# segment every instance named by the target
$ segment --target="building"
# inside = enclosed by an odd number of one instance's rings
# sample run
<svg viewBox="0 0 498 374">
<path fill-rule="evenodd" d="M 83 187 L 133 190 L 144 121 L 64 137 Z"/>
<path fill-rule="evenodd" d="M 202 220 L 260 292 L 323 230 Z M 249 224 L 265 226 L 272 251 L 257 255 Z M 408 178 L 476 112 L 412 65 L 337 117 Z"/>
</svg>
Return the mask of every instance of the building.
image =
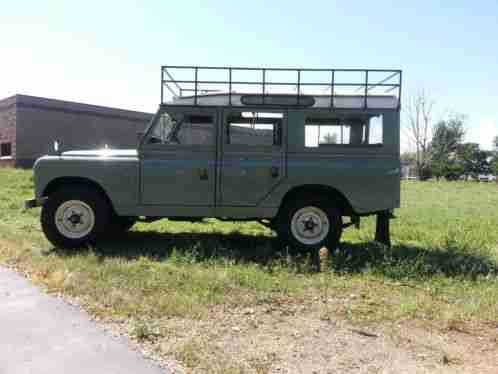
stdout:
<svg viewBox="0 0 498 374">
<path fill-rule="evenodd" d="M 151 113 L 139 112 L 51 99 L 22 95 L 17 95 L 0 100 L 0 166 L 31 167 L 37 158 L 50 152 L 56 139 L 64 149 L 79 149 L 100 148 L 106 145 L 111 148 L 135 148 L 137 143 L 137 133 L 143 131 L 152 117 Z"/>
</svg>

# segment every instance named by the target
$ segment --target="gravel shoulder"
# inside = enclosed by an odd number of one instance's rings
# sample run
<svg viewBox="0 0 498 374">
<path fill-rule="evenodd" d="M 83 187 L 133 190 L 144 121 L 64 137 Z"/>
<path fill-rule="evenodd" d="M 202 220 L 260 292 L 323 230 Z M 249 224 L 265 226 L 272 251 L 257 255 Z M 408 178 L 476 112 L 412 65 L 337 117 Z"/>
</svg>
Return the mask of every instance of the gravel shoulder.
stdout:
<svg viewBox="0 0 498 374">
<path fill-rule="evenodd" d="M 262 306 L 240 309 L 216 308 L 212 310 L 208 319 L 203 321 L 172 319 L 164 322 L 170 332 L 168 336 L 151 343 L 144 343 L 149 351 L 154 351 L 154 346 L 163 352 L 176 352 L 173 356 L 181 361 L 195 364 L 189 369 L 194 373 L 312 373 L 318 374 L 339 373 L 483 373 L 495 374 L 498 366 L 498 329 L 483 337 L 457 331 L 443 331 L 419 325 L 412 321 L 359 327 L 351 324 L 345 319 L 324 316 L 322 306 L 324 300 L 316 302 L 298 305 Z M 338 301 L 333 299 L 326 301 L 333 303 Z"/>
</svg>

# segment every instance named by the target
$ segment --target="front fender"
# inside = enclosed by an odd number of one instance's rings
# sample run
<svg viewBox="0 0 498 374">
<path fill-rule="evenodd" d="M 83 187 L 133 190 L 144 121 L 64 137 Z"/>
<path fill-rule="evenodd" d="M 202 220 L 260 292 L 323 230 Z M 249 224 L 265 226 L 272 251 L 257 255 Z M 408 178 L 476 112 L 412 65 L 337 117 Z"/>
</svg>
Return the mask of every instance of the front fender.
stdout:
<svg viewBox="0 0 498 374">
<path fill-rule="evenodd" d="M 35 198 L 40 199 L 46 196 L 47 190 L 56 183 L 68 183 L 89 182 L 98 185 L 107 195 L 117 213 L 128 210 L 132 207 L 136 207 L 139 199 L 138 193 L 139 189 L 139 163 L 137 157 L 97 157 L 93 158 L 75 157 L 44 156 L 36 161 L 34 168 Z"/>
</svg>

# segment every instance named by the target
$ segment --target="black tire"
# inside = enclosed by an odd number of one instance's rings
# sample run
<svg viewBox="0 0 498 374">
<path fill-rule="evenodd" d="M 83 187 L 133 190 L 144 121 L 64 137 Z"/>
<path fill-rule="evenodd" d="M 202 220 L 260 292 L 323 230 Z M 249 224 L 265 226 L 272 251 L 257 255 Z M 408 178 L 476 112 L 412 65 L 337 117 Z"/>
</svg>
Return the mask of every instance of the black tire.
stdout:
<svg viewBox="0 0 498 374">
<path fill-rule="evenodd" d="M 335 249 L 339 243 L 342 233 L 342 216 L 340 210 L 336 208 L 334 202 L 324 197 L 307 197 L 286 202 L 279 213 L 276 230 L 280 240 L 284 245 L 288 245 L 297 250 L 307 252 L 318 249 L 322 247 L 326 247 L 331 251 Z M 310 207 L 317 208 L 325 214 L 328 219 L 328 231 L 323 239 L 313 243 L 305 243 L 295 236 L 291 227 L 294 215 L 303 209 Z"/>
<path fill-rule="evenodd" d="M 109 225 L 112 209 L 107 200 L 100 191 L 88 186 L 69 186 L 62 187 L 50 195 L 42 208 L 41 215 L 41 225 L 46 238 L 56 247 L 71 249 L 83 247 L 87 244 L 94 244 L 98 238 L 104 234 Z M 62 205 L 71 201 L 76 201 L 84 204 L 90 209 L 93 214 L 93 225 L 88 228 L 88 234 L 85 229 L 82 237 L 70 237 L 59 229 L 64 223 L 71 224 L 70 219 L 59 219 L 56 225 L 56 217 L 57 211 L 61 206 L 61 211 L 63 211 Z M 79 219 L 83 220 L 80 213 Z M 73 210 L 71 208 L 64 211 Z"/>
</svg>

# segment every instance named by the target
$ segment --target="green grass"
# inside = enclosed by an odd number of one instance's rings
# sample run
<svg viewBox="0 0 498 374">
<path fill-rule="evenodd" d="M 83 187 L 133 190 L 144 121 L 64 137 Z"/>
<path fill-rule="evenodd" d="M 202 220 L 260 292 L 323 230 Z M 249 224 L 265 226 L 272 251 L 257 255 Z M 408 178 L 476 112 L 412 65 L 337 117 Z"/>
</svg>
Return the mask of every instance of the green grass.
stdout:
<svg viewBox="0 0 498 374">
<path fill-rule="evenodd" d="M 39 225 L 39 209 L 24 211 L 22 205 L 24 199 L 32 197 L 32 176 L 30 171 L 0 169 L 0 261 L 30 275 L 35 282 L 46 285 L 47 292 L 59 292 L 78 299 L 90 313 L 103 317 L 129 320 L 131 334 L 141 339 L 153 339 L 158 332 L 154 321 L 170 317 L 208 318 L 210 308 L 216 305 L 245 306 L 289 300 L 305 303 L 320 298 L 349 298 L 352 302 L 334 307 L 323 306 L 322 319 L 345 318 L 354 323 L 376 323 L 386 321 L 414 320 L 437 327 L 471 332 L 497 326 L 498 316 L 498 186 L 494 184 L 455 182 L 408 182 L 402 184 L 402 208 L 395 213 L 399 217 L 392 222 L 392 249 L 387 249 L 372 242 L 374 219 L 363 219 L 361 230 L 347 229 L 338 252 L 332 253 L 322 273 L 312 273 L 309 260 L 276 251 L 273 233 L 256 223 L 230 223 L 209 219 L 202 223 L 172 222 L 165 220 L 150 224 L 137 224 L 127 236 L 75 252 L 54 249 L 44 238 Z"/>
</svg>

